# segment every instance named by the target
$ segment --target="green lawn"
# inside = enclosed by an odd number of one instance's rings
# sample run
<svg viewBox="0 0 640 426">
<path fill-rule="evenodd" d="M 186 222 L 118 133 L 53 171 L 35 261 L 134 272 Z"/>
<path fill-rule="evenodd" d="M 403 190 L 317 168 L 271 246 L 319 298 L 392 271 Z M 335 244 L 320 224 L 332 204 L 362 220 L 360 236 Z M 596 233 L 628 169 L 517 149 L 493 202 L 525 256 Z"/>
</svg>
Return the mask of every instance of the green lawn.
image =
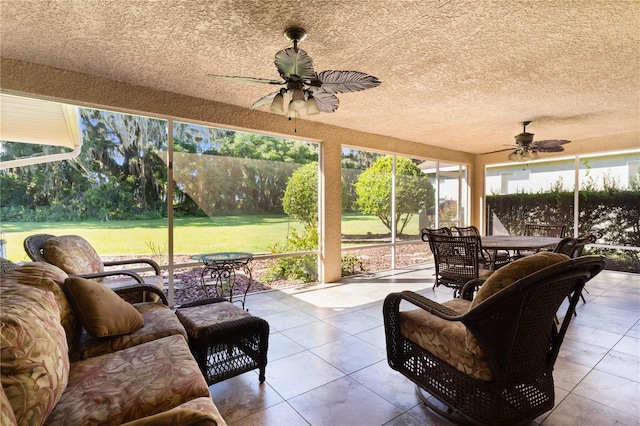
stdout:
<svg viewBox="0 0 640 426">
<path fill-rule="evenodd" d="M 85 237 L 101 255 L 119 254 L 143 255 L 147 256 L 166 251 L 168 240 L 167 219 L 156 220 L 100 222 L 96 221 L 43 223 L 27 222 L 18 223 L 8 222 L 2 224 L 2 229 L 5 233 L 7 257 L 13 261 L 23 261 L 28 260 L 23 248 L 23 241 L 29 235 L 37 233 L 46 233 L 54 235 L 76 234 Z M 179 218 L 174 220 L 174 254 L 190 254 L 220 251 L 246 251 L 256 253 L 269 252 L 269 247 L 278 242 L 284 242 L 289 231 L 303 228 L 298 222 L 291 220 L 285 215 L 257 215 L 253 216 L 230 216 L 207 218 Z M 344 214 L 342 220 L 342 233 L 354 235 L 378 234 L 388 232 L 377 217 L 354 214 Z M 406 229 L 417 230 L 417 217 Z"/>
</svg>

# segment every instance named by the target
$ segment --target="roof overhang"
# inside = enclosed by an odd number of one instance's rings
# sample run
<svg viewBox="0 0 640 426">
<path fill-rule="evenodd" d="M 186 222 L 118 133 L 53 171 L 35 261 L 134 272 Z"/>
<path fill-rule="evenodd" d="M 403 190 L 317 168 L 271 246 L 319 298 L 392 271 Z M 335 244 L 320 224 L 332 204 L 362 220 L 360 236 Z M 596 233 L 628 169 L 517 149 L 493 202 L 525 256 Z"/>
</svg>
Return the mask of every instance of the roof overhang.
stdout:
<svg viewBox="0 0 640 426">
<path fill-rule="evenodd" d="M 82 144 L 79 110 L 77 106 L 31 98 L 15 96 L 2 93 L 0 97 L 0 141 L 25 143 L 54 146 L 68 148 L 68 151 L 55 154 L 22 158 L 0 163 L 0 169 L 3 169 L 66 159 L 73 158 L 79 155 Z"/>
</svg>

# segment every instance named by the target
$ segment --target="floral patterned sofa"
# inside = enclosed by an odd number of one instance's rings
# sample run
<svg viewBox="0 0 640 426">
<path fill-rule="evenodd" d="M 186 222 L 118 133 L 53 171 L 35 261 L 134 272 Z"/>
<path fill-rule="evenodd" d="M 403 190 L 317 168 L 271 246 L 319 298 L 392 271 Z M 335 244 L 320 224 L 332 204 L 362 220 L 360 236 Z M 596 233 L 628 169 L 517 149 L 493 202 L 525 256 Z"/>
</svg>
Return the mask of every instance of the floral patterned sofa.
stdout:
<svg viewBox="0 0 640 426">
<path fill-rule="evenodd" d="M 0 424 L 5 425 L 157 425 L 226 425 L 213 402 L 206 383 L 188 347 L 185 330 L 171 309 L 163 303 L 152 302 L 132 304 L 126 302 L 106 286 L 82 277 L 70 277 L 55 265 L 33 261 L 0 274 L 0 361 L 1 377 L 0 398 Z"/>
</svg>

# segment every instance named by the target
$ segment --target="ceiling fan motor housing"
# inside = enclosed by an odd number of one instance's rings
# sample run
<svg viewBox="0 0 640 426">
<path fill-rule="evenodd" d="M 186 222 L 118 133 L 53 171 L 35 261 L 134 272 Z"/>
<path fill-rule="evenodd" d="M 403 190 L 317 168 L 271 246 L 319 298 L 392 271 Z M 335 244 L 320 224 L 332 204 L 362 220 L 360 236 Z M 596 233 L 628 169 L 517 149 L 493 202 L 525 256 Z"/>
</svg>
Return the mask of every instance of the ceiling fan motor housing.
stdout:
<svg viewBox="0 0 640 426">
<path fill-rule="evenodd" d="M 516 143 L 520 146 L 527 147 L 533 142 L 533 140 L 534 134 L 526 132 L 524 132 L 515 136 Z"/>
</svg>

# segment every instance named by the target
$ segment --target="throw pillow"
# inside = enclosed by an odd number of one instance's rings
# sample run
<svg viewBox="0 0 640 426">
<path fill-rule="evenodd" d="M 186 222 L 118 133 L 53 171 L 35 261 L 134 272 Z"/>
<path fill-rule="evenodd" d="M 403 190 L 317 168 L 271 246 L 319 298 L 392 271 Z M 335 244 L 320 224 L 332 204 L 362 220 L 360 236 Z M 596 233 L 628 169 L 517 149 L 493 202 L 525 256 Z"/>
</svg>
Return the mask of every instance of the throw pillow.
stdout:
<svg viewBox="0 0 640 426">
<path fill-rule="evenodd" d="M 64 290 L 83 326 L 92 337 L 111 337 L 131 333 L 143 327 L 144 321 L 141 315 L 132 305 L 125 301 L 109 288 L 98 282 L 79 277 L 72 277 L 65 281 Z"/>
<path fill-rule="evenodd" d="M 71 235 L 49 238 L 43 245 L 43 255 L 48 262 L 53 264 L 69 274 L 74 275 L 104 272 L 104 265 L 98 254 L 88 241 L 79 236 Z M 99 278 L 95 281 L 101 281 L 103 278 Z"/>
<path fill-rule="evenodd" d="M 469 309 L 471 309 L 494 294 L 507 287 L 520 279 L 549 266 L 569 259 L 567 255 L 550 252 L 540 252 L 535 254 L 521 258 L 495 271 L 484 283 L 480 288 L 473 299 Z"/>
</svg>

